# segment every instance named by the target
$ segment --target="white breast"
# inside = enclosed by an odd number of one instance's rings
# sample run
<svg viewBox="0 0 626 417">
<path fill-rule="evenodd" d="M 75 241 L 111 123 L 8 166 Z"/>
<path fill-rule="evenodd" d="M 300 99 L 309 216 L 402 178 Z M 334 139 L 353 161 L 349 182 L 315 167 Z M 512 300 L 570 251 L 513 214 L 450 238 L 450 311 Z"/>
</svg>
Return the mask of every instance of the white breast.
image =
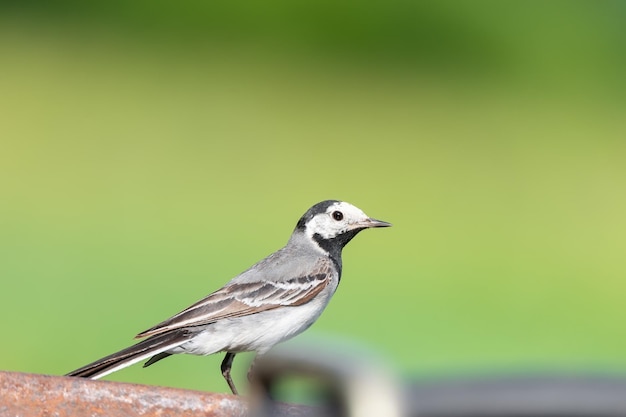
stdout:
<svg viewBox="0 0 626 417">
<path fill-rule="evenodd" d="M 263 354 L 276 344 L 289 339 L 304 331 L 316 321 L 328 303 L 338 284 L 336 277 L 321 293 L 308 303 L 293 307 L 282 307 L 243 317 L 222 320 L 207 326 L 208 327 L 188 342 L 173 349 L 170 353 L 186 353 L 198 355 L 208 355 L 222 351 L 239 352 L 253 351 Z"/>
</svg>

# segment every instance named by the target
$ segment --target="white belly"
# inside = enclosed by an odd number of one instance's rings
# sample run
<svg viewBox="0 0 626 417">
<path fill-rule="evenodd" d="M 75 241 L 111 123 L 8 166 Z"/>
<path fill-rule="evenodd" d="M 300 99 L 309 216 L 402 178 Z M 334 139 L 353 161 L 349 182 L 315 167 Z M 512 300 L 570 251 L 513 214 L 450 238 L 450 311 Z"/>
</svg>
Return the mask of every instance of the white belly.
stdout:
<svg viewBox="0 0 626 417">
<path fill-rule="evenodd" d="M 292 338 L 306 329 L 315 322 L 327 304 L 331 292 L 324 295 L 320 294 L 317 298 L 304 305 L 293 307 L 282 307 L 243 317 L 230 319 L 225 319 L 210 325 L 191 340 L 171 350 L 170 353 L 186 353 L 198 355 L 208 355 L 222 351 L 239 352 L 253 351 L 263 354 L 276 344 Z"/>
</svg>

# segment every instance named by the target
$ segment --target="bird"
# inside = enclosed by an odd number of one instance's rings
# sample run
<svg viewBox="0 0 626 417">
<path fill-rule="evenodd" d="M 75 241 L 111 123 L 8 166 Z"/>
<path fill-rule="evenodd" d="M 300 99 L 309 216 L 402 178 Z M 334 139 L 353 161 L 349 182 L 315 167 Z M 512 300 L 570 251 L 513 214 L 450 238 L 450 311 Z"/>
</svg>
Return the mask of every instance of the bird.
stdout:
<svg viewBox="0 0 626 417">
<path fill-rule="evenodd" d="M 325 200 L 310 207 L 298 221 L 286 245 L 233 278 L 222 287 L 170 318 L 134 336 L 143 341 L 70 372 L 66 376 L 97 379 L 147 359 L 143 366 L 147 367 L 174 354 L 208 355 L 226 352 L 220 368 L 223 376 L 234 396 L 239 394 L 231 376 L 231 367 L 236 354 L 243 352 L 256 352 L 255 358 L 265 354 L 275 345 L 296 336 L 310 327 L 319 317 L 338 287 L 342 273 L 342 250 L 360 231 L 371 228 L 390 227 L 390 223 L 369 217 L 360 209 L 346 202 L 337 200 Z M 254 363 L 254 359 L 247 374 L 250 380 Z"/>
</svg>

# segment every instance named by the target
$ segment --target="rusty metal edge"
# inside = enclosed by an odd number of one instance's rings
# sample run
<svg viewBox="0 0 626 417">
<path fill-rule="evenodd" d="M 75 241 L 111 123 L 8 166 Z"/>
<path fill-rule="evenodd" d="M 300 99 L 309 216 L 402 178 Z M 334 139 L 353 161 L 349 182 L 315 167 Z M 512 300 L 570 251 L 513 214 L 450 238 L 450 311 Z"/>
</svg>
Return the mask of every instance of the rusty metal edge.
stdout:
<svg viewBox="0 0 626 417">
<path fill-rule="evenodd" d="M 172 388 L 105 381 L 97 381 L 79 378 L 0 371 L 0 416 L 44 417 L 53 416 L 59 417 L 140 416 L 146 417 L 172 415 L 183 417 L 192 416 L 219 417 L 238 417 L 247 415 L 249 405 L 245 399 L 231 395 L 195 391 Z"/>
</svg>

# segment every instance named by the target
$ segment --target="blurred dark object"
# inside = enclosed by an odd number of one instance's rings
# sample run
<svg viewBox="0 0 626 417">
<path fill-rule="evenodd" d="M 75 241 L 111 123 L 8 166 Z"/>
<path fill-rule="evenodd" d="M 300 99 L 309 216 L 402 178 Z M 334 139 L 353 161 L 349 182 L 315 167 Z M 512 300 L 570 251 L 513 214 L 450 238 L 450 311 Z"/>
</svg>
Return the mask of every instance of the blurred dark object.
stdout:
<svg viewBox="0 0 626 417">
<path fill-rule="evenodd" d="M 626 416 L 626 378 L 572 376 L 546 376 L 539 377 L 519 377 L 437 381 L 413 384 L 407 392 L 408 407 L 412 415 L 427 417 L 446 417 L 450 416 L 465 417 L 507 417 L 570 416 L 583 417 Z"/>
<path fill-rule="evenodd" d="M 591 417 L 626 416 L 626 378 L 581 375 L 577 376 L 557 376 L 553 375 L 456 379 L 415 382 L 399 389 L 388 370 L 370 355 L 352 352 L 332 344 L 324 347 L 316 346 L 293 348 L 278 347 L 260 361 L 256 367 L 255 394 L 261 398 L 264 416 L 276 415 L 277 410 L 268 401 L 281 378 L 297 375 L 320 379 L 332 389 L 331 403 L 317 415 L 345 415 L 357 417 L 391 416 L 452 417 L 517 417 L 562 416 Z"/>
<path fill-rule="evenodd" d="M 404 410 L 406 401 L 402 398 L 401 389 L 388 367 L 383 364 L 374 356 L 361 352 L 357 349 L 351 350 L 345 346 L 329 343 L 323 345 L 292 343 L 287 346 L 278 346 L 258 360 L 253 369 L 252 379 L 253 407 L 258 411 L 260 416 L 267 417 L 277 415 L 277 402 L 274 402 L 275 388 L 282 379 L 296 376 L 317 379 L 326 390 L 326 403 L 318 405 L 311 410 L 311 415 L 321 416 L 390 417 L 400 417 L 407 414 Z"/>
</svg>

